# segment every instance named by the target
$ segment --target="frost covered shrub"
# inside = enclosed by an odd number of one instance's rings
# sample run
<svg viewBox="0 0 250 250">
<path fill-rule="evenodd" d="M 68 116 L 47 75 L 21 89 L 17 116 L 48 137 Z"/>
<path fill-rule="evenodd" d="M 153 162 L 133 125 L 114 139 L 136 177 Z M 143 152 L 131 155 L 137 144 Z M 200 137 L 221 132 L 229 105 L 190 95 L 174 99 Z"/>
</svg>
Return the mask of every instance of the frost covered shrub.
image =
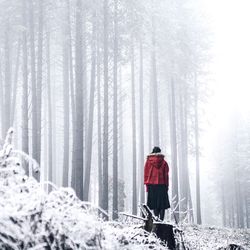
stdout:
<svg viewBox="0 0 250 250">
<path fill-rule="evenodd" d="M 99 213 L 98 209 L 89 203 L 83 202 L 77 198 L 73 189 L 69 188 L 57 188 L 48 194 L 43 190 L 43 186 L 32 177 L 28 177 L 23 169 L 22 164 L 29 164 L 34 170 L 38 170 L 38 164 L 25 153 L 13 150 L 12 141 L 13 130 L 10 128 L 4 144 L 0 151 L 0 249 L 105 249 L 166 249 L 161 243 L 153 234 L 149 234 L 140 228 L 122 224 L 123 223 L 103 221 L 98 215 Z"/>
</svg>

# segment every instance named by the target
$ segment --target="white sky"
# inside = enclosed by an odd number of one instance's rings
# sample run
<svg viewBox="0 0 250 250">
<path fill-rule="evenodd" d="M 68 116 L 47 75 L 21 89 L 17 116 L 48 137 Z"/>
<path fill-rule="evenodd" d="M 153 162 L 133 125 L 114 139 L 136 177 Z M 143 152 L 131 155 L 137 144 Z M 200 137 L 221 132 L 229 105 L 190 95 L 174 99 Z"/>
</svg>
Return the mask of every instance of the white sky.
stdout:
<svg viewBox="0 0 250 250">
<path fill-rule="evenodd" d="M 206 8 L 211 19 L 212 32 L 214 32 L 214 47 L 213 45 L 214 61 L 212 67 L 212 72 L 214 79 L 214 89 L 215 93 L 213 107 L 216 112 L 221 112 L 220 117 L 229 112 L 234 108 L 238 108 L 245 114 L 250 111 L 250 0 L 203 0 Z"/>
<path fill-rule="evenodd" d="M 208 83 L 214 93 L 206 107 L 206 112 L 209 123 L 201 135 L 202 156 L 201 163 L 201 181 L 203 192 L 203 212 L 206 210 L 213 210 L 214 206 L 205 202 L 209 194 L 214 178 L 213 176 L 216 172 L 212 169 L 216 168 L 216 159 L 214 153 L 216 150 L 216 143 L 221 134 L 217 132 L 227 130 L 230 124 L 230 120 L 234 112 L 238 112 L 244 117 L 250 114 L 250 0 L 201 0 L 210 18 L 211 29 L 213 33 L 213 47 L 212 45 L 213 60 L 211 64 L 211 76 L 212 80 Z"/>
<path fill-rule="evenodd" d="M 211 64 L 211 76 L 212 80 L 208 83 L 214 93 L 206 107 L 206 111 L 210 123 L 204 132 L 204 141 L 208 149 L 214 146 L 213 141 L 214 137 L 219 129 L 227 128 L 231 116 L 232 116 L 235 111 L 241 113 L 241 115 L 246 116 L 250 114 L 250 0 L 200 0 L 202 1 L 210 19 L 211 29 L 213 33 L 213 44 L 212 46 L 213 60 Z"/>
</svg>

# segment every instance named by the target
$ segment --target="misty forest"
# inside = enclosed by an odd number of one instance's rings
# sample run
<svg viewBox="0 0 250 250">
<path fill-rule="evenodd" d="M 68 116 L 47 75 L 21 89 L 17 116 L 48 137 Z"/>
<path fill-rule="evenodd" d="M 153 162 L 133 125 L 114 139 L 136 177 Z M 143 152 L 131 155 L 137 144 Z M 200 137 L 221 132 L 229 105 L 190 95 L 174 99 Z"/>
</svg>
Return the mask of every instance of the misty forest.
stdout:
<svg viewBox="0 0 250 250">
<path fill-rule="evenodd" d="M 212 149 L 213 160 L 207 161 L 207 150 L 211 135 L 210 123 L 212 118 L 207 108 L 213 101 L 214 90 L 212 65 L 214 58 L 213 45 L 214 36 L 201 0 L 144 0 L 0 0 L 0 197 L 0 249 L 214 249 L 250 249 L 250 112 L 244 117 L 234 108 L 230 121 L 213 136 Z M 170 208 L 166 210 L 165 223 L 174 226 L 175 247 L 171 248 L 171 244 L 162 242 L 157 232 L 142 229 L 146 210 L 141 205 L 147 203 L 147 191 L 144 182 L 144 168 L 147 157 L 155 146 L 160 147 L 169 166 L 169 195 Z M 146 208 L 147 220 L 150 213 Z"/>
</svg>

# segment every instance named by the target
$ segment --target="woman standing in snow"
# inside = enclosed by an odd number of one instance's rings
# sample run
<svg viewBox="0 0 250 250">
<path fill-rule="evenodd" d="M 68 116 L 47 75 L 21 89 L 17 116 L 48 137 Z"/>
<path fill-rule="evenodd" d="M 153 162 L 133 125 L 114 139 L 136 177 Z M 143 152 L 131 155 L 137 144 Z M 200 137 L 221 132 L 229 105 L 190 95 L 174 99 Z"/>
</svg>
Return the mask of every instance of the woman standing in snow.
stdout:
<svg viewBox="0 0 250 250">
<path fill-rule="evenodd" d="M 146 187 L 148 193 L 148 197 L 147 202 L 148 207 L 154 211 L 155 216 L 159 217 L 163 222 L 165 214 L 165 209 L 170 208 L 169 197 L 168 199 L 169 176 L 169 168 L 167 163 L 164 159 L 164 155 L 161 153 L 161 149 L 158 147 L 154 147 L 152 153 L 147 156 L 147 160 L 145 164 L 144 171 L 144 183 Z"/>
</svg>

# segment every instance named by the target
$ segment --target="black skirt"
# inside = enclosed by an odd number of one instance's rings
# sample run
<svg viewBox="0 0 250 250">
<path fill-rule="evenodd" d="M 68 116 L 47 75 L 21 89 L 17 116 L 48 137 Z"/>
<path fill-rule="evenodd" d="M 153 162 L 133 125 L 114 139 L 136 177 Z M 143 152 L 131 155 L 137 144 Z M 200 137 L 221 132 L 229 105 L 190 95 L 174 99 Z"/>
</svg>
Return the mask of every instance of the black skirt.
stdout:
<svg viewBox="0 0 250 250">
<path fill-rule="evenodd" d="M 155 185 L 148 185 L 148 193 L 147 206 L 151 209 L 166 209 L 170 208 L 170 206 L 167 189 L 166 185 L 162 184 L 157 184 Z"/>
</svg>

